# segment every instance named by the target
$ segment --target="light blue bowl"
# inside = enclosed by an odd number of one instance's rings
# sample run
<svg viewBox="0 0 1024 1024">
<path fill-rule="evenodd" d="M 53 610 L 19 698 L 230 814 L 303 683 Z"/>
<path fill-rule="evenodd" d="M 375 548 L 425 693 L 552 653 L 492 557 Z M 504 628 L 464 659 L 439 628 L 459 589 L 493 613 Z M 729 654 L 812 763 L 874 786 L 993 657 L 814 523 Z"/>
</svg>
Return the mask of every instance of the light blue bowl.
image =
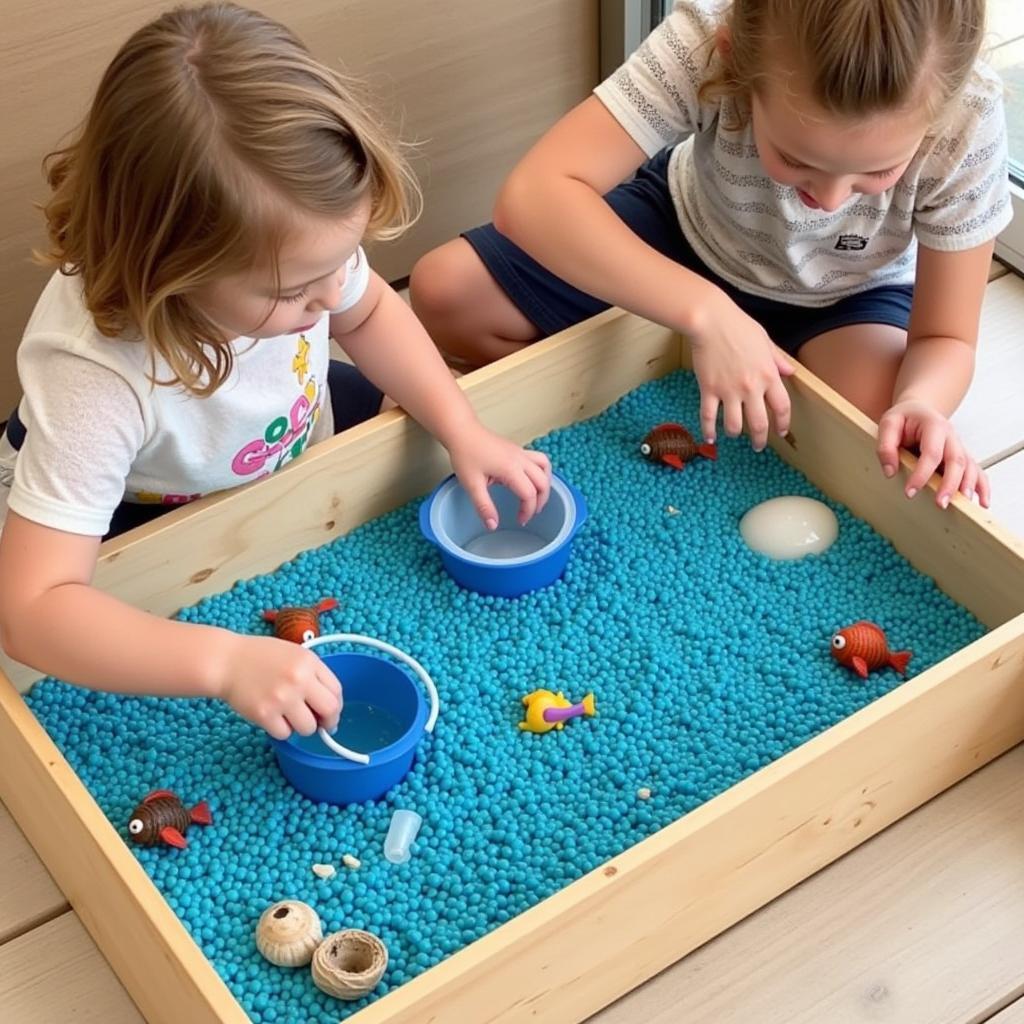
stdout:
<svg viewBox="0 0 1024 1024">
<path fill-rule="evenodd" d="M 468 494 L 453 475 L 442 482 L 420 507 L 419 522 L 424 537 L 438 548 L 443 566 L 454 581 L 467 589 L 483 594 L 507 597 L 517 597 L 554 583 L 563 575 L 571 553 L 573 540 L 587 518 L 587 505 L 582 493 L 557 475 L 553 473 L 549 499 L 544 509 L 522 527 L 517 522 L 519 499 L 502 484 L 494 484 L 488 489 L 499 514 L 498 528 L 492 532 L 485 528 Z"/>
</svg>

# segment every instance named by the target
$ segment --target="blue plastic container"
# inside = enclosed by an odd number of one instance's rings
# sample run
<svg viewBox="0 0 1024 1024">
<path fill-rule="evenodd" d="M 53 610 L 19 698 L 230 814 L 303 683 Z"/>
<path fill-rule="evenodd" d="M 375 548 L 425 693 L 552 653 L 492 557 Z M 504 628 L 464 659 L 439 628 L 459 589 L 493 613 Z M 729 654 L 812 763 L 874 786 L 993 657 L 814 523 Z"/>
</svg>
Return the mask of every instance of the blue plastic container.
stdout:
<svg viewBox="0 0 1024 1024">
<path fill-rule="evenodd" d="M 326 746 L 317 734 L 306 737 L 294 733 L 287 741 L 272 740 L 278 763 L 286 779 L 300 792 L 314 801 L 338 805 L 377 799 L 400 782 L 409 771 L 428 719 L 428 707 L 419 684 L 406 668 L 376 654 L 346 652 L 327 655 L 322 658 L 342 683 L 344 702 L 340 725 L 334 736 L 338 742 L 370 754 L 370 764 L 362 764 L 340 757 Z"/>
<path fill-rule="evenodd" d="M 550 497 L 544 509 L 523 526 L 517 524 L 519 499 L 502 484 L 493 484 L 489 490 L 499 515 L 499 526 L 494 532 L 486 530 L 468 494 L 453 475 L 442 482 L 420 507 L 419 521 L 422 534 L 439 549 L 443 566 L 455 582 L 466 588 L 483 594 L 507 597 L 517 597 L 553 583 L 563 575 L 570 556 L 573 540 L 588 516 L 585 497 L 574 487 L 553 473 Z"/>
</svg>

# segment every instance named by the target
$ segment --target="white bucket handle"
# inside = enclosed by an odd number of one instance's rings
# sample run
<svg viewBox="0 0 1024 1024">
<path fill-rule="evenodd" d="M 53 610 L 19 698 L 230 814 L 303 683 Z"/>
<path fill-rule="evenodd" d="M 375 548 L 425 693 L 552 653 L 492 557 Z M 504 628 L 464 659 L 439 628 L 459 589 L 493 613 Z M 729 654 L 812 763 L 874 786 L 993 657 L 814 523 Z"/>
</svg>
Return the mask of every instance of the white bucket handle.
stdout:
<svg viewBox="0 0 1024 1024">
<path fill-rule="evenodd" d="M 403 662 L 415 672 L 427 689 L 431 703 L 431 709 L 424 730 L 429 733 L 433 731 L 439 712 L 439 701 L 437 689 L 432 679 L 420 663 L 410 656 L 396 647 L 378 639 L 360 634 L 336 633 L 319 636 L 304 642 L 302 646 L 311 649 L 325 644 L 342 642 L 368 646 L 383 651 Z M 318 732 L 321 741 L 330 749 L 343 758 L 366 765 L 370 763 L 370 755 L 349 749 L 336 742 L 326 729 L 321 727 Z"/>
</svg>

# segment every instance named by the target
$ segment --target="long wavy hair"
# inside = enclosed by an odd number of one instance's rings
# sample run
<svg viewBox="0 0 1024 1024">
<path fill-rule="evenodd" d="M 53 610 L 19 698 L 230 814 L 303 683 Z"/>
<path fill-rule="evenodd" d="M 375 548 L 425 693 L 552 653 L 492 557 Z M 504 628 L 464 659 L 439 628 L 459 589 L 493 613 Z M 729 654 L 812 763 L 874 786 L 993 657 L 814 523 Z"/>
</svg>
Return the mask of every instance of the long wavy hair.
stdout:
<svg viewBox="0 0 1024 1024">
<path fill-rule="evenodd" d="M 171 368 L 173 380 L 197 396 L 208 396 L 228 378 L 234 362 L 229 342 L 189 298 L 195 289 L 213 279 L 266 261 L 276 272 L 278 248 L 296 214 L 342 218 L 370 201 L 369 238 L 392 238 L 411 225 L 421 209 L 421 192 L 397 144 L 388 137 L 352 79 L 316 60 L 289 29 L 258 13 L 225 1 L 171 10 L 131 35 L 106 70 L 85 121 L 69 145 L 48 155 L 43 166 L 53 194 L 44 206 L 50 244 L 37 258 L 83 280 L 84 300 L 99 330 L 108 337 L 141 340 Z"/>
</svg>

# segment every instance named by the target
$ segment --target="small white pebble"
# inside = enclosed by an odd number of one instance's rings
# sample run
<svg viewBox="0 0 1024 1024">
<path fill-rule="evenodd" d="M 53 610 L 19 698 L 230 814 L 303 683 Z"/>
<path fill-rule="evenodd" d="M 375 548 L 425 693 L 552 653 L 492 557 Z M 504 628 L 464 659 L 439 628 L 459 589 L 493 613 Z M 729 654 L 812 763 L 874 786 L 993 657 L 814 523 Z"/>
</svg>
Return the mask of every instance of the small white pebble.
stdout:
<svg viewBox="0 0 1024 1024">
<path fill-rule="evenodd" d="M 672 505 L 667 505 L 665 511 L 670 515 L 676 515 L 680 514 L 680 510 Z"/>
<path fill-rule="evenodd" d="M 334 866 L 330 864 L 325 864 L 317 863 L 312 865 L 312 870 L 315 875 L 322 879 L 328 879 L 336 876 L 336 870 Z"/>
<path fill-rule="evenodd" d="M 652 794 L 651 788 L 643 787 L 637 790 L 637 797 L 642 800 L 649 800 Z"/>
<path fill-rule="evenodd" d="M 342 858 L 342 863 L 347 867 L 354 870 L 361 868 L 361 862 L 358 858 L 351 854 L 346 853 Z"/>
</svg>

